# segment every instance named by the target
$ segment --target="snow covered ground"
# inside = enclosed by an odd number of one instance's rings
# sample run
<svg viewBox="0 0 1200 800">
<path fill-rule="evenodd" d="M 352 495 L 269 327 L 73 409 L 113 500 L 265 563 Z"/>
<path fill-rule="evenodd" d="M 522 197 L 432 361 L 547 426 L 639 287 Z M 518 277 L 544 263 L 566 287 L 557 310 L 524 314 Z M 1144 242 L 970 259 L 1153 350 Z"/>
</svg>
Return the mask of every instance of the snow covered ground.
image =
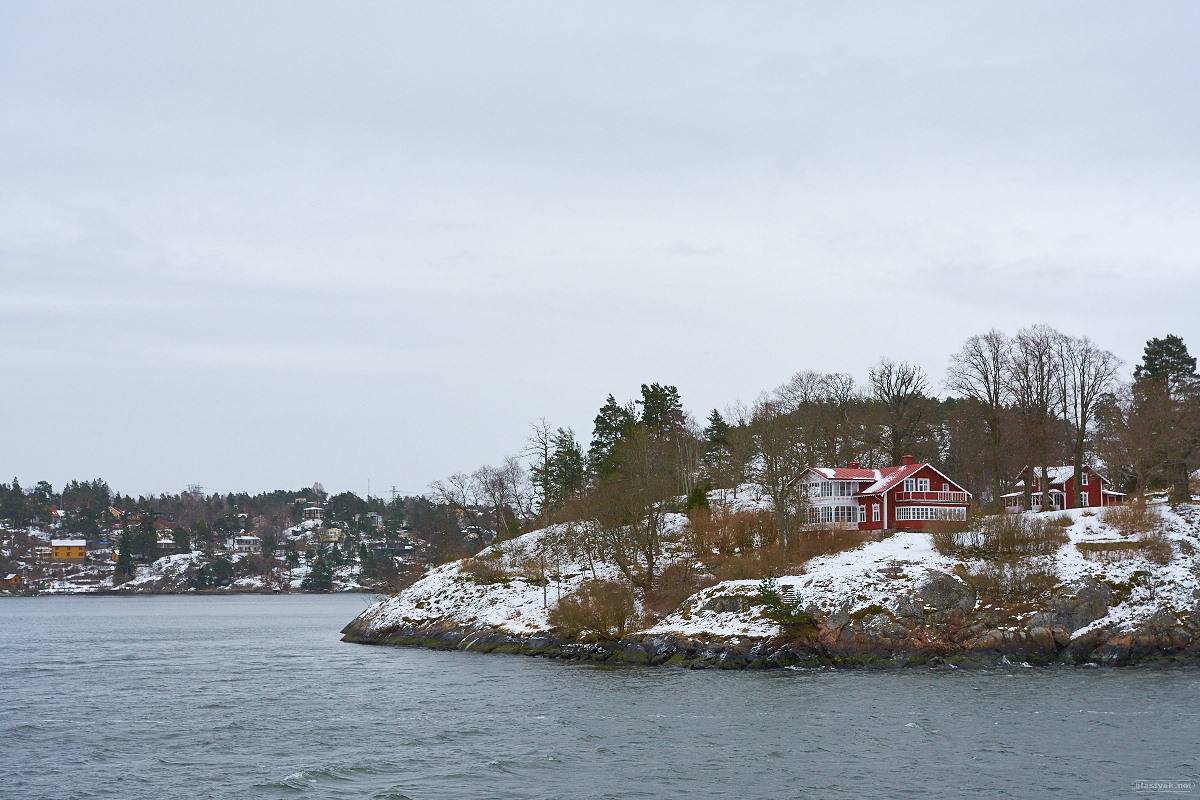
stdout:
<svg viewBox="0 0 1200 800">
<path fill-rule="evenodd" d="M 1086 627 L 1112 626 L 1124 631 L 1163 608 L 1179 610 L 1194 608 L 1200 595 L 1200 507 L 1182 507 L 1179 513 L 1158 505 L 1173 552 L 1171 563 L 1162 566 L 1147 559 L 1142 551 L 1127 551 L 1120 560 L 1106 561 L 1087 559 L 1075 544 L 1123 540 L 1119 532 L 1104 523 L 1097 508 L 1065 511 L 1072 519 L 1067 542 L 1043 562 L 1057 572 L 1061 584 L 1072 584 L 1089 577 L 1111 586 L 1130 586 L 1127 596 L 1110 608 L 1108 615 Z M 847 615 L 878 609 L 900 612 L 902 605 L 919 602 L 919 592 L 933 571 L 951 575 L 958 565 L 972 570 L 980 565 L 938 554 L 928 533 L 901 532 L 843 553 L 815 558 L 807 563 L 802 574 L 778 576 L 777 582 L 786 599 L 818 616 Z M 464 561 L 440 566 L 402 593 L 371 608 L 363 615 L 369 629 L 379 630 L 393 625 L 441 622 L 499 629 L 516 634 L 529 634 L 548 629 L 547 615 L 559 596 L 568 594 L 591 573 L 587 564 L 578 563 L 561 566 L 571 576 L 544 588 L 516 576 L 502 583 L 480 584 L 463 571 Z M 779 633 L 778 624 L 761 617 L 761 606 L 748 602 L 757 594 L 758 580 L 725 581 L 694 594 L 675 612 L 643 629 L 645 633 L 680 633 L 688 636 L 767 637 Z M 763 508 L 763 500 L 753 492 L 741 491 L 735 503 L 753 508 Z M 548 531 L 535 531 L 515 541 L 530 547 Z M 599 566 L 600 577 L 615 577 L 613 568 Z M 683 517 L 671 523 L 682 526 Z"/>
</svg>

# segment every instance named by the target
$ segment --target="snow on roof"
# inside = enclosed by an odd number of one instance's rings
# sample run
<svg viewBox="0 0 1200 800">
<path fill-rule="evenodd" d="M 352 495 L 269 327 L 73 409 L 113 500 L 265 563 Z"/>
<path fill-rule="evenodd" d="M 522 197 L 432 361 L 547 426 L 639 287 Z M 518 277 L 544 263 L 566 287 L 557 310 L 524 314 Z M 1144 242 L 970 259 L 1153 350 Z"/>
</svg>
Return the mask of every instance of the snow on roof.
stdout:
<svg viewBox="0 0 1200 800">
<path fill-rule="evenodd" d="M 82 539 L 52 539 L 50 543 L 52 547 L 86 547 L 86 540 Z"/>
<path fill-rule="evenodd" d="M 1047 476 L 1052 484 L 1064 484 L 1074 478 L 1075 470 L 1075 465 L 1047 466 Z M 1085 466 L 1084 469 L 1097 476 L 1103 484 L 1108 480 L 1093 468 Z M 1042 468 L 1041 464 L 1029 468 L 1040 481 Z M 1022 476 L 1026 473 L 1023 470 L 1014 486 L 1024 486 L 1024 480 Z"/>
<path fill-rule="evenodd" d="M 897 484 L 906 477 L 914 474 L 922 468 L 930 465 L 923 462 L 884 469 L 882 478 L 875 483 L 863 490 L 860 494 L 878 494 L 886 491 Z"/>
<path fill-rule="evenodd" d="M 927 462 L 918 463 L 872 469 L 844 467 L 829 468 L 825 467 L 808 467 L 807 471 L 831 480 L 861 481 L 874 481 L 871 485 L 856 493 L 862 495 L 880 494 L 892 488 L 905 478 L 925 467 L 932 469 L 957 487 L 957 483 Z"/>
<path fill-rule="evenodd" d="M 1064 483 L 1073 478 L 1075 469 L 1073 465 L 1056 466 L 1047 467 L 1047 475 L 1051 484 L 1060 483 Z M 1042 467 L 1039 465 L 1030 468 L 1036 477 L 1040 478 Z M 1020 486 L 1024 486 L 1024 479 L 1018 481 L 1015 485 Z"/>
<path fill-rule="evenodd" d="M 4 581 L 13 581 L 18 577 L 16 573 L 10 573 L 4 576 Z"/>
<path fill-rule="evenodd" d="M 878 481 L 883 477 L 884 471 L 876 469 L 841 467 L 832 468 L 816 467 L 811 467 L 810 470 L 817 473 L 826 478 L 834 480 Z"/>
</svg>

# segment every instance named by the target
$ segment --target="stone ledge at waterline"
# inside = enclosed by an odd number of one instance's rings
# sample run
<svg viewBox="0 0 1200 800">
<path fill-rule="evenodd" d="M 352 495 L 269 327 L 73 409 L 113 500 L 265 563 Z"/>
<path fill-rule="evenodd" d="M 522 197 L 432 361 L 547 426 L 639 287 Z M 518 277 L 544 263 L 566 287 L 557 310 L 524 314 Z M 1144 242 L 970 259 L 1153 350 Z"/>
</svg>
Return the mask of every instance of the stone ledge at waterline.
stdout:
<svg viewBox="0 0 1200 800">
<path fill-rule="evenodd" d="M 846 551 L 809 560 L 797 573 L 776 578 L 780 603 L 764 604 L 757 580 L 728 580 L 697 591 L 673 612 L 649 626 L 608 640 L 577 642 L 564 638 L 550 621 L 550 609 L 591 580 L 620 577 L 602 564 L 561 564 L 552 581 L 538 580 L 524 566 L 556 535 L 553 528 L 526 534 L 489 555 L 484 579 L 478 558 L 439 566 L 399 594 L 371 606 L 345 628 L 345 642 L 531 654 L 586 661 L 728 668 L 836 665 L 1051 663 L 1119 665 L 1140 662 L 1200 663 L 1200 506 L 1154 509 L 1152 538 L 1119 529 L 1115 521 L 1085 509 L 1068 511 L 1057 520 L 1054 536 L 1035 553 L 1018 561 L 998 561 L 990 554 L 937 546 L 929 533 L 903 532 Z"/>
<path fill-rule="evenodd" d="M 499 627 L 464 624 L 446 620 L 403 622 L 384 628 L 372 628 L 361 616 L 345 627 L 343 640 L 354 643 L 532 655 L 576 661 L 731 669 L 800 666 L 899 666 L 923 664 L 989 665 L 999 663 L 1124 665 L 1142 662 L 1200 664 L 1200 613 L 1177 614 L 1164 610 L 1130 630 L 1120 631 L 1108 626 L 1089 628 L 1073 637 L 1068 626 L 1097 613 L 1097 605 L 1110 590 L 1099 585 L 1084 585 L 1073 598 L 1063 597 L 1055 611 L 1037 613 L 1023 625 L 992 626 L 987 612 L 969 614 L 943 609 L 940 613 L 922 609 L 923 619 L 896 616 L 884 610 L 855 616 L 839 615 L 818 620 L 816 626 L 805 630 L 784 630 L 770 637 L 691 635 L 670 632 L 630 634 L 619 639 L 586 643 L 568 642 L 552 631 L 519 634 Z"/>
</svg>

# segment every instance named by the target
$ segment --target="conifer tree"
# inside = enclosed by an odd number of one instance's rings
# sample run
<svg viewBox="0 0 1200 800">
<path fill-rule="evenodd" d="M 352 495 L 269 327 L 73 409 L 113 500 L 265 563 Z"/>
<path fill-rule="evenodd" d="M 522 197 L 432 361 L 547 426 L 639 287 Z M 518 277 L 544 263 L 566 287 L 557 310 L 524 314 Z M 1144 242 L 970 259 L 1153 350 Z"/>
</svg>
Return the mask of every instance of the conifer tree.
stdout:
<svg viewBox="0 0 1200 800">
<path fill-rule="evenodd" d="M 618 405 L 613 395 L 609 394 L 604 404 L 595 418 L 593 436 L 587 456 L 588 466 L 593 475 L 601 477 L 613 470 L 612 457 L 613 451 L 617 444 L 626 438 L 636 425 L 637 420 L 632 407 Z"/>
<path fill-rule="evenodd" d="M 333 586 L 334 570 L 326 554 L 322 551 L 318 553 L 312 562 L 308 573 L 301 583 L 301 588 L 306 591 L 315 591 L 322 592 L 331 590 Z"/>
<path fill-rule="evenodd" d="M 118 550 L 118 556 L 114 576 L 114 585 L 122 583 L 133 577 L 136 568 L 134 564 L 129 532 L 123 531 L 120 536 Z"/>
<path fill-rule="evenodd" d="M 571 429 L 558 428 L 553 441 L 553 449 L 549 464 L 552 503 L 558 504 L 576 495 L 584 488 L 586 472 L 583 453 Z"/>
<path fill-rule="evenodd" d="M 707 420 L 707 424 L 703 432 L 703 438 L 704 456 L 706 464 L 710 464 L 719 458 L 719 454 L 728 449 L 730 427 L 717 409 L 713 409 Z"/>
<path fill-rule="evenodd" d="M 642 407 L 641 422 L 649 432 L 662 438 L 669 438 L 681 432 L 685 423 L 685 415 L 677 388 L 670 385 L 665 386 L 656 382 L 649 385 L 643 384 L 641 387 L 642 399 L 635 402 Z"/>
<path fill-rule="evenodd" d="M 1135 368 L 1135 390 L 1142 399 L 1149 400 L 1160 392 L 1170 411 L 1163 437 L 1171 452 L 1169 471 L 1171 475 L 1171 498 L 1173 502 L 1188 502 L 1190 498 L 1189 480 L 1191 467 L 1200 448 L 1200 379 L 1196 371 L 1196 358 L 1191 356 L 1181 337 L 1169 335 L 1161 339 L 1153 338 L 1146 343 L 1142 364 Z"/>
<path fill-rule="evenodd" d="M 1197 359 L 1189 353 L 1183 338 L 1173 335 L 1168 335 L 1163 338 L 1152 338 L 1145 345 L 1142 363 L 1134 368 L 1134 378 L 1138 381 L 1149 380 L 1166 381 L 1171 389 L 1179 383 L 1196 377 Z"/>
</svg>

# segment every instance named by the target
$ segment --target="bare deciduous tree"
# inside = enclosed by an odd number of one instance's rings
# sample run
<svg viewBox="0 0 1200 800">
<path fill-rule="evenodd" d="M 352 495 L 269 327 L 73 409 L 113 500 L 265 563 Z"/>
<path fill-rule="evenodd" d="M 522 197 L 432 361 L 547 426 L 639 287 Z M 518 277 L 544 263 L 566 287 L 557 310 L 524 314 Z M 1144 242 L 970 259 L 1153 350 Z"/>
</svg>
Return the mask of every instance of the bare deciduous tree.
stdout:
<svg viewBox="0 0 1200 800">
<path fill-rule="evenodd" d="M 926 376 L 920 367 L 902 362 L 898 364 L 884 357 L 869 372 L 872 398 L 877 405 L 880 412 L 881 445 L 890 457 L 892 465 L 900 463 L 903 456 L 917 450 L 916 446 L 928 431 L 930 419 L 930 404 L 925 392 L 927 385 Z"/>
<path fill-rule="evenodd" d="M 983 419 L 990 447 L 989 459 L 992 487 L 992 502 L 998 501 L 1002 493 L 1003 435 L 1002 425 L 1005 409 L 1012 396 L 1011 385 L 1007 379 L 1012 355 L 1012 341 L 1003 333 L 994 329 L 987 333 L 970 337 L 959 351 L 953 355 L 947 371 L 946 386 L 949 390 L 975 400 L 983 410 Z"/>
<path fill-rule="evenodd" d="M 1041 463 L 1040 487 L 1042 511 L 1051 511 L 1048 470 L 1052 412 L 1056 404 L 1061 363 L 1057 355 L 1060 333 L 1047 325 L 1041 324 L 1017 332 L 1009 365 L 1008 384 L 1020 417 L 1023 436 L 1032 458 L 1027 459 L 1027 464 Z M 1032 475 L 1027 475 L 1024 482 L 1025 508 L 1032 508 L 1031 487 Z"/>
<path fill-rule="evenodd" d="M 514 528 L 519 527 L 520 518 L 529 513 L 530 497 L 527 474 L 518 459 L 509 455 L 500 467 L 485 465 L 480 467 L 470 477 L 474 496 L 491 510 L 494 530 L 497 539 L 504 539 L 514 533 Z"/>
<path fill-rule="evenodd" d="M 1122 386 L 1115 392 L 1102 398 L 1097 410 L 1098 449 L 1110 472 L 1120 472 L 1133 481 L 1132 491 L 1144 493 L 1153 477 L 1165 474 L 1177 449 L 1176 422 L 1177 406 L 1165 384 L 1151 381 Z"/>
<path fill-rule="evenodd" d="M 478 507 L 482 504 L 477 489 L 477 485 L 470 475 L 460 472 L 450 476 L 444 481 L 435 481 L 430 486 L 431 498 L 437 503 L 441 503 L 455 510 L 472 526 L 478 523 Z"/>
<path fill-rule="evenodd" d="M 638 426 L 613 449 L 612 470 L 593 486 L 581 507 L 587 521 L 577 529 L 584 535 L 595 537 L 593 547 L 600 558 L 614 564 L 630 583 L 648 592 L 653 592 L 663 551 L 668 503 L 678 488 L 673 468 L 674 453 L 667 443 Z"/>
<path fill-rule="evenodd" d="M 1074 476 L 1074 493 L 1077 507 L 1082 505 L 1082 470 L 1086 437 L 1101 398 L 1115 387 L 1117 370 L 1121 362 L 1114 354 L 1098 347 L 1086 336 L 1079 338 L 1060 335 L 1057 339 L 1059 391 L 1059 404 L 1062 417 L 1073 429 Z"/>
<path fill-rule="evenodd" d="M 794 417 L 782 403 L 762 398 L 756 406 L 748 427 L 755 447 L 755 455 L 750 464 L 749 475 L 771 499 L 777 527 L 780 553 L 786 557 L 787 543 L 796 509 L 795 480 L 803 468 L 801 434 Z"/>
</svg>

